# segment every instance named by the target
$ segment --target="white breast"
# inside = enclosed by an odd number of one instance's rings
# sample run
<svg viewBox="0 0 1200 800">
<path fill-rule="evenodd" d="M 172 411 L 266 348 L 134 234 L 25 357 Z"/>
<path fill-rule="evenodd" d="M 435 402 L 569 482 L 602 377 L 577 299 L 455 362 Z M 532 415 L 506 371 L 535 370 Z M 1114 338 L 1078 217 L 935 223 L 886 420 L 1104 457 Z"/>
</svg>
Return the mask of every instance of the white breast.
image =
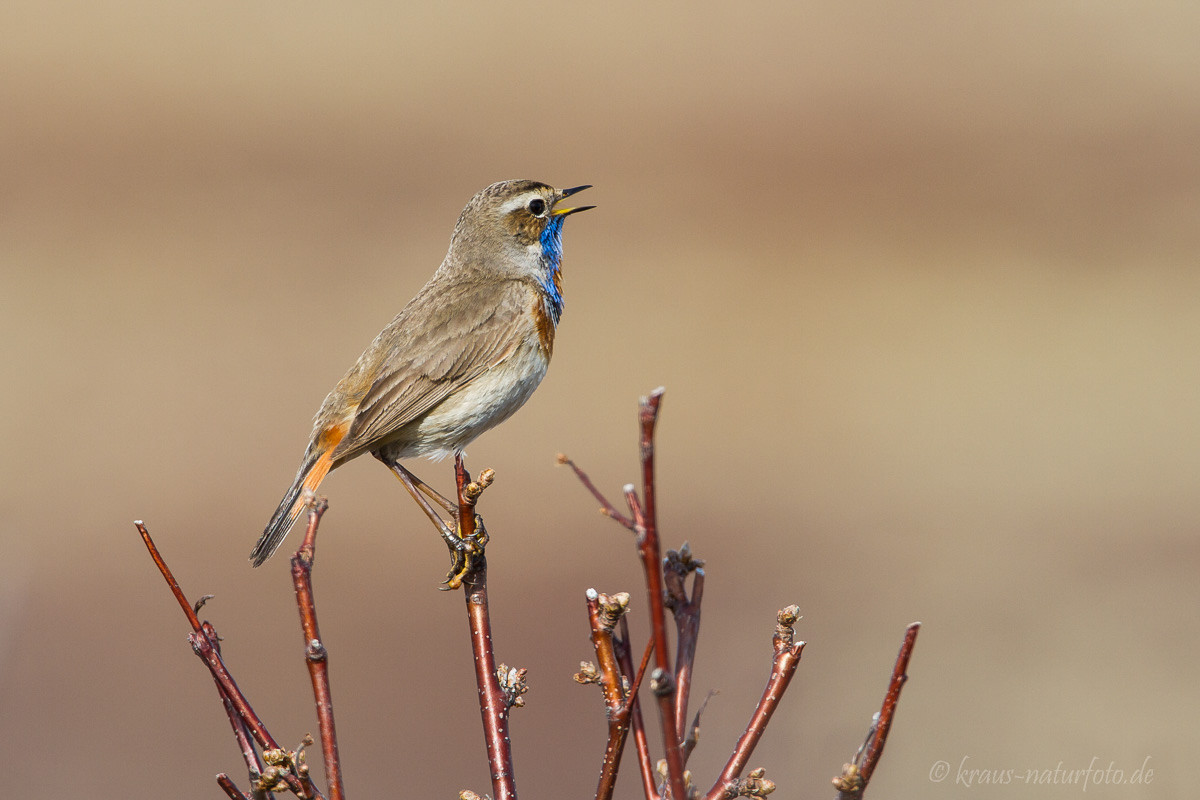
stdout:
<svg viewBox="0 0 1200 800">
<path fill-rule="evenodd" d="M 440 458 L 462 449 L 482 433 L 507 419 L 527 401 L 545 376 L 548 361 L 535 340 L 520 345 L 514 354 L 500 364 L 481 374 L 430 411 L 417 427 L 417 440 L 395 455 L 401 458 L 422 455 Z"/>
</svg>

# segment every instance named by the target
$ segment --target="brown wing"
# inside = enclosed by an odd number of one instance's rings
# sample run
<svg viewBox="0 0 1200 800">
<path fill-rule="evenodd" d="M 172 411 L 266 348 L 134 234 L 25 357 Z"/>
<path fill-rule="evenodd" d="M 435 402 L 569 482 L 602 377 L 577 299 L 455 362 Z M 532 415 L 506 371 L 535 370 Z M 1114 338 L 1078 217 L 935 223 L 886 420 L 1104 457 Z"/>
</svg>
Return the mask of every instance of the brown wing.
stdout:
<svg viewBox="0 0 1200 800">
<path fill-rule="evenodd" d="M 510 356 L 526 334 L 529 325 L 530 289 L 521 282 L 508 281 L 483 285 L 463 283 L 433 288 L 427 286 L 376 339 L 367 355 L 382 360 L 372 384 L 361 400 L 349 431 L 333 453 L 335 462 L 369 451 L 385 441 L 389 435 L 423 415 L 463 385 Z"/>
</svg>

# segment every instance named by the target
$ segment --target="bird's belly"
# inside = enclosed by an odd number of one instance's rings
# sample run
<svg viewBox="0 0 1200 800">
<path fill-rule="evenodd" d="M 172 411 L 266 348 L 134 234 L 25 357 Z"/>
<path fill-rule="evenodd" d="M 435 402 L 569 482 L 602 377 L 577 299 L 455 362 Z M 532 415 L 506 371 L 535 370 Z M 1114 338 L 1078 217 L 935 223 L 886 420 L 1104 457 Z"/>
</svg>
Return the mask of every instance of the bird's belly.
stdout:
<svg viewBox="0 0 1200 800">
<path fill-rule="evenodd" d="M 432 409 L 415 426 L 401 451 L 393 445 L 392 453 L 399 458 L 423 455 L 440 458 L 462 449 L 482 433 L 507 419 L 527 401 L 541 382 L 547 370 L 548 361 L 538 347 L 525 345 L 502 363 L 478 376 Z"/>
</svg>

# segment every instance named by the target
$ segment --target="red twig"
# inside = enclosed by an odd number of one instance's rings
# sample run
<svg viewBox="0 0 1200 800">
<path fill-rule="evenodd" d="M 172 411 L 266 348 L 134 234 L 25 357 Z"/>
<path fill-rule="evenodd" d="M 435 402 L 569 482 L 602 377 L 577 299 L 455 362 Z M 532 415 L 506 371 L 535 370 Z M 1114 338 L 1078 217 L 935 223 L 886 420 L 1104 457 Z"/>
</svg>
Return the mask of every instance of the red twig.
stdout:
<svg viewBox="0 0 1200 800">
<path fill-rule="evenodd" d="M 651 677 L 651 687 L 657 701 L 667 766 L 667 783 L 673 800 L 686 800 L 684 777 L 684 762 L 674 709 L 675 682 L 669 655 L 665 615 L 661 550 L 657 530 L 654 461 L 654 434 L 664 389 L 660 387 L 641 401 L 639 409 L 640 447 L 643 485 L 640 501 L 628 488 L 626 494 L 634 514 L 638 550 L 645 573 L 655 652 L 656 667 Z"/>
<path fill-rule="evenodd" d="M 222 694 L 235 708 L 239 716 L 249 728 L 261 747 L 279 747 L 250 706 L 223 664 L 218 651 L 215 637 L 210 639 L 191 604 L 187 600 L 178 583 L 159 552 L 143 523 L 137 520 L 135 524 L 153 560 L 171 589 L 193 628 L 193 633 L 189 635 L 189 641 L 197 653 L 208 666 Z"/>
<path fill-rule="evenodd" d="M 603 689 L 609 733 L 598 786 L 595 796 L 596 800 L 610 800 L 614 790 L 623 751 L 634 718 L 639 718 L 637 696 L 653 651 L 653 642 L 648 642 L 638 670 L 631 683 L 625 685 L 632 672 L 628 648 L 624 641 L 618 642 L 612 631 L 619 620 L 625 626 L 624 615 L 628 607 L 629 595 L 625 592 L 610 596 L 589 589 L 587 594 L 589 617 L 593 633 L 592 637 L 600 668 L 585 669 L 575 676 L 580 683 L 598 683 Z M 646 751 L 643 776 L 648 779 L 646 783 L 648 797 L 655 797 L 653 774 Z M 645 746 L 644 728 L 639 725 L 641 749 Z"/>
<path fill-rule="evenodd" d="M 648 644 L 637 674 L 637 678 L 630 694 L 631 724 L 645 796 L 648 800 L 658 800 L 659 797 L 656 784 L 654 767 L 650 755 L 648 741 L 638 698 L 638 689 L 647 668 L 653 647 L 652 639 Z M 628 675 L 633 671 L 629 641 L 630 636 L 626 617 L 620 619 L 620 633 L 614 641 L 616 651 L 623 673 Z"/>
<path fill-rule="evenodd" d="M 280 749 L 279 745 L 270 734 L 241 691 L 216 652 L 212 642 L 202 633 L 191 633 L 188 638 L 195 652 L 207 665 L 220 686 L 240 717 L 246 724 L 255 740 L 263 749 Z"/>
<path fill-rule="evenodd" d="M 874 735 L 870 740 L 862 759 L 861 769 L 865 783 L 869 781 L 880 758 L 893 721 L 901 690 L 907 679 L 907 669 L 920 627 L 920 622 L 914 622 L 906 628 L 905 636 L 895 664 L 892 677 L 883 703 L 878 721 L 874 728 Z"/>
<path fill-rule="evenodd" d="M 615 520 L 620 524 L 630 530 L 634 530 L 634 521 L 618 512 L 611 502 L 597 489 L 587 474 L 565 455 L 560 453 L 557 457 L 557 464 L 569 466 L 582 484 L 596 499 L 601 505 L 600 512 L 605 515 Z"/>
<path fill-rule="evenodd" d="M 634 679 L 630 688 L 630 695 L 627 699 L 627 705 L 631 708 L 637 705 L 636 701 L 637 693 L 641 685 L 654 649 L 654 645 L 653 641 L 648 641 L 640 663 Z"/>
<path fill-rule="evenodd" d="M 593 643 L 598 663 L 597 681 L 603 690 L 608 724 L 608 737 L 598 785 L 595 795 L 596 800 L 610 800 L 614 791 L 621 758 L 627 739 L 632 708 L 632 698 L 636 693 L 636 688 L 631 687 L 631 695 L 626 697 L 614 644 L 613 630 L 628 608 L 629 596 L 626 592 L 610 596 L 589 588 L 586 596 Z"/>
<path fill-rule="evenodd" d="M 253 800 L 250 795 L 241 792 L 227 774 L 221 773 L 216 776 L 218 784 L 231 800 Z"/>
<path fill-rule="evenodd" d="M 586 488 L 601 502 L 603 512 L 634 532 L 639 556 L 645 573 L 655 661 L 655 668 L 651 676 L 651 688 L 657 702 L 667 765 L 667 787 L 673 800 L 686 800 L 683 754 L 675 712 L 676 678 L 672 670 L 667 638 L 661 549 L 657 529 L 654 460 L 654 435 L 664 389 L 660 387 L 641 400 L 639 407 L 639 452 L 642 471 L 642 493 L 640 497 L 631 483 L 622 489 L 632 517 L 626 518 L 599 492 L 583 472 L 564 456 L 559 455 L 559 463 L 570 465 Z M 639 721 L 635 715 L 634 725 L 635 739 L 639 746 L 639 757 L 647 762 L 637 730 Z M 653 798 L 654 792 L 648 790 L 646 795 Z"/>
<path fill-rule="evenodd" d="M 461 454 L 456 454 L 455 460 L 456 494 L 460 514 L 458 535 L 464 539 L 469 539 L 475 536 L 476 526 L 474 507 L 478 497 L 478 490 L 468 497 L 468 488 L 471 482 L 471 478 L 465 467 Z"/>
<path fill-rule="evenodd" d="M 468 570 L 462 580 L 467 610 L 488 760 L 491 770 L 494 800 L 515 800 L 516 793 L 509 725 L 509 700 L 499 681 L 492 643 L 487 587 L 487 565 L 482 549 L 468 560 Z M 459 508 L 459 535 L 464 539 L 473 539 L 476 533 L 475 503 L 479 495 L 490 482 L 490 473 L 485 471 L 478 483 L 472 483 L 460 457 L 456 457 L 456 479 Z"/>
<path fill-rule="evenodd" d="M 326 775 L 331 800 L 344 800 L 344 789 L 335 726 L 328 671 L 328 654 L 320 636 L 317 620 L 311 573 L 315 556 L 316 533 L 322 516 L 328 508 L 328 502 L 322 497 L 310 508 L 307 528 L 301 548 L 291 557 L 291 570 L 304 640 L 306 662 L 312 683 Z"/>
<path fill-rule="evenodd" d="M 698 743 L 700 728 L 700 721 L 709 701 L 717 692 L 711 690 L 706 696 L 700 707 L 693 718 L 692 723 L 684 739 L 683 748 L 684 757 L 686 762 Z"/>
<path fill-rule="evenodd" d="M 256 770 L 260 769 L 261 762 L 247 754 L 245 742 L 238 730 L 244 726 L 263 749 L 280 750 L 279 746 L 248 702 L 221 659 L 218 640 L 212 627 L 201 623 L 196 610 L 187 600 L 181 588 L 159 552 L 143 522 L 139 520 L 134 522 L 150 555 L 194 629 L 187 638 L 194 651 L 208 667 L 217 685 L 220 696 L 230 714 L 230 719 L 253 780 L 257 780 Z M 302 797 L 310 796 L 296 776 L 284 773 L 281 777 L 293 792 Z M 234 722 L 234 713 L 238 721 Z"/>
<path fill-rule="evenodd" d="M 136 520 L 134 524 L 139 532 L 149 553 L 187 617 L 194 632 L 202 633 L 201 625 L 197 613 L 187 599 L 178 583 L 156 547 L 142 520 Z"/>
<path fill-rule="evenodd" d="M 739 739 L 731 756 L 717 781 L 705 796 L 705 800 L 720 800 L 744 793 L 737 780 L 757 745 L 795 672 L 805 643 L 794 641 L 794 630 L 792 626 L 798 618 L 798 609 L 793 605 L 778 612 L 778 622 L 773 639 L 774 656 L 770 675 L 762 696 L 745 731 Z"/>
<path fill-rule="evenodd" d="M 229 720 L 252 782 L 256 782 L 264 770 L 264 765 L 254 745 L 248 726 L 238 713 L 234 705 L 214 675 L 214 681 Z M 201 623 L 203 631 L 220 656 L 220 639 L 210 622 L 206 621 Z"/>
<path fill-rule="evenodd" d="M 839 790 L 839 800 L 857 800 L 861 798 L 882 754 L 893 721 L 901 690 L 907 679 L 907 669 L 920 627 L 920 622 L 914 622 L 907 627 L 880 712 L 874 718 L 866 740 L 856 755 L 853 762 L 844 766 L 842 775 L 833 779 L 834 786 Z"/>
<path fill-rule="evenodd" d="M 675 702 L 675 719 L 677 731 L 683 732 L 686 726 L 692 674 L 700 625 L 700 616 L 705 576 L 702 560 L 692 556 L 689 544 L 685 542 L 679 551 L 669 550 L 664 565 L 667 605 L 674 616 L 677 632 L 677 652 L 675 664 L 676 689 Z M 694 573 L 691 597 L 688 596 L 685 585 L 686 577 L 689 573 Z M 685 750 L 685 763 L 688 754 Z"/>
</svg>

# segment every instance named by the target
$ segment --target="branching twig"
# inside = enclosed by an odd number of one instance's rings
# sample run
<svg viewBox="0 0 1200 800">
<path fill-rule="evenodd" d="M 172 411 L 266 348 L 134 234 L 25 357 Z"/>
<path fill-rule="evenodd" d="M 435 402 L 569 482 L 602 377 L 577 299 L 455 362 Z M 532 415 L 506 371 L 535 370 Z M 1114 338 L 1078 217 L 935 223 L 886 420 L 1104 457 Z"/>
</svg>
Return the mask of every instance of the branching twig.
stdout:
<svg viewBox="0 0 1200 800">
<path fill-rule="evenodd" d="M 661 550 L 657 529 L 654 459 L 654 434 L 664 389 L 660 387 L 641 401 L 639 409 L 640 451 L 643 484 L 640 504 L 635 494 L 627 488 L 626 495 L 633 509 L 638 549 L 645 575 L 655 651 L 656 668 L 651 676 L 651 686 L 658 705 L 667 769 L 667 783 L 673 800 L 686 800 L 684 777 L 685 766 L 674 710 L 675 682 L 669 655 L 665 615 Z"/>
<path fill-rule="evenodd" d="M 214 676 L 214 680 L 248 771 L 253 787 L 261 777 L 264 765 L 254 745 L 248 726 L 238 713 L 229 697 Z M 220 656 L 220 639 L 210 622 L 205 621 L 200 624 L 204 633 Z M 254 789 L 255 798 L 265 798 L 265 793 L 260 789 Z M 198 601 L 196 608 L 200 606 Z"/>
<path fill-rule="evenodd" d="M 701 800 L 685 765 L 697 742 L 704 700 L 684 738 L 705 582 L 704 562 L 693 556 L 687 542 L 663 560 L 656 515 L 655 433 L 663 392 L 660 388 L 641 400 L 639 407 L 639 448 L 642 484 L 640 494 L 631 483 L 622 489 L 629 516 L 618 511 L 571 460 L 560 454 L 558 463 L 570 466 L 586 489 L 601 503 L 601 511 L 632 532 L 645 579 L 651 630 L 639 667 L 634 671 L 627 619 L 628 594 L 604 595 L 588 589 L 588 611 L 599 668 L 585 663 L 576 680 L 601 685 L 610 729 L 595 800 L 612 800 L 622 755 L 632 732 L 646 800 Z M 446 582 L 449 588 L 463 586 L 494 800 L 517 800 L 508 717 L 511 709 L 523 704 L 526 671 L 497 664 L 492 645 L 485 550 L 488 535 L 474 506 L 495 475 L 485 469 L 474 483 L 456 455 L 456 501 L 442 498 L 397 464 L 391 464 L 451 547 L 453 566 Z M 136 525 L 150 553 L 193 629 L 188 639 L 213 676 L 251 779 L 251 792 L 242 792 L 225 773 L 217 776 L 218 785 L 230 800 L 265 800 L 271 792 L 290 791 L 304 800 L 324 799 L 312 782 L 303 751 L 314 742 L 309 735 L 293 752 L 278 747 L 221 660 L 220 639 L 210 623 L 197 617 L 205 597 L 192 608 L 140 520 Z M 797 669 L 805 642 L 794 642 L 798 608 L 791 605 L 778 613 L 771 672 L 763 694 L 721 773 L 702 800 L 732 800 L 737 797 L 764 798 L 776 788 L 761 769 L 742 774 Z M 316 532 L 327 505 L 323 499 L 312 505 L 304 541 L 292 559 L 292 574 L 320 731 L 331 800 L 345 800 L 328 674 L 328 655 L 319 633 L 312 582 Z M 834 781 L 840 800 L 861 800 L 887 739 L 920 623 L 909 625 L 882 707 L 855 758 Z M 638 693 L 647 671 L 659 716 L 665 759 L 652 764 Z M 674 665 L 668 651 L 667 608 L 673 613 L 677 638 Z M 426 496 L 455 518 L 456 532 L 433 507 Z M 480 796 L 464 789 L 459 796 L 471 800 Z"/>
<path fill-rule="evenodd" d="M 220 640 L 211 624 L 199 620 L 198 610 L 203 600 L 192 606 L 150 536 L 150 532 L 140 520 L 134 522 L 151 557 L 190 622 L 193 631 L 186 637 L 196 655 L 208 666 L 220 696 L 251 778 L 253 796 L 242 794 L 226 774 L 223 782 L 218 775 L 217 782 L 227 795 L 232 787 L 236 796 L 259 798 L 279 782 L 301 798 L 322 798 L 322 794 L 307 779 L 307 773 L 295 770 L 296 754 L 282 749 L 250 704 L 222 660 Z M 265 767 L 247 738 L 247 733 L 263 748 L 264 756 L 269 753 L 282 763 Z"/>
<path fill-rule="evenodd" d="M 564 454 L 560 453 L 557 457 L 557 464 L 569 466 L 583 485 L 597 500 L 600 504 L 600 513 L 613 519 L 623 526 L 630 530 L 634 530 L 634 521 L 621 514 L 595 486 L 586 473 Z"/>
<path fill-rule="evenodd" d="M 328 508 L 328 502 L 322 497 L 310 508 L 307 528 L 301 548 L 291 557 L 291 569 L 304 640 L 306 662 L 312 683 L 326 775 L 331 800 L 344 800 L 344 790 L 328 675 L 328 653 L 321 639 L 317 621 L 311 574 L 315 553 L 316 535 L 321 517 Z"/>
<path fill-rule="evenodd" d="M 698 637 L 705 576 L 703 568 L 704 561 L 693 556 L 689 544 L 685 541 L 679 551 L 669 550 L 663 565 L 666 590 L 666 604 L 674 616 L 677 632 L 677 653 L 675 667 L 676 688 L 675 705 L 675 722 L 677 731 L 682 732 L 686 726 L 692 674 Z M 694 573 L 691 597 L 686 590 L 685 583 L 688 573 Z M 692 749 L 685 745 L 684 762 Z M 693 739 L 690 734 L 685 739 Z"/>
<path fill-rule="evenodd" d="M 773 639 L 774 656 L 770 675 L 765 689 L 745 731 L 739 739 L 731 756 L 717 781 L 706 795 L 706 800 L 719 800 L 745 794 L 745 787 L 739 786 L 738 777 L 744 769 L 794 674 L 802 653 L 805 642 L 794 642 L 794 624 L 799 617 L 797 606 L 790 606 L 779 611 L 777 617 L 778 621 Z"/>
<path fill-rule="evenodd" d="M 241 719 L 245 722 L 258 745 L 264 749 L 280 749 L 276 740 L 272 737 L 239 688 L 224 664 L 213 643 L 202 633 L 193 632 L 188 638 L 195 652 L 207 665 L 223 691 Z"/>
<path fill-rule="evenodd" d="M 842 774 L 832 780 L 839 793 L 838 800 L 860 800 L 883 751 L 893 721 L 901 690 L 907 679 L 907 668 L 920 626 L 918 621 L 907 626 L 902 645 L 899 652 L 881 709 L 874 717 L 865 742 L 856 755 L 852 763 L 844 765 Z"/>
<path fill-rule="evenodd" d="M 227 774 L 223 773 L 219 773 L 216 778 L 218 784 L 231 800 L 252 800 L 251 796 L 241 792 Z"/>
<path fill-rule="evenodd" d="M 685 761 L 690 758 L 691 754 L 698 743 L 700 728 L 700 721 L 709 701 L 718 692 L 714 691 L 710 691 L 706 696 L 700 707 L 696 713 L 685 737 L 683 745 L 683 749 Z"/>
<path fill-rule="evenodd" d="M 608 727 L 608 737 L 598 785 L 595 796 L 596 800 L 610 800 L 614 790 L 621 758 L 627 738 L 636 688 L 632 686 L 627 697 L 613 641 L 613 630 L 626 611 L 630 599 L 628 593 L 618 593 L 611 596 L 589 589 L 586 596 L 593 643 L 598 662 L 598 672 L 587 681 L 599 683 L 604 694 Z M 576 678 L 583 682 L 582 675 Z"/>
<path fill-rule="evenodd" d="M 646 732 L 638 698 L 638 688 L 647 669 L 654 641 L 650 640 L 637 673 L 637 678 L 630 695 L 631 724 L 645 796 L 648 800 L 658 800 L 654 766 L 651 760 Z M 623 673 L 627 675 L 633 671 L 629 641 L 630 637 L 627 618 L 623 616 L 620 621 L 620 632 L 614 641 L 616 652 Z"/>
<path fill-rule="evenodd" d="M 578 467 L 565 456 L 560 454 L 558 463 L 570 465 L 583 484 L 601 504 L 603 512 L 634 532 L 639 556 L 645 575 L 655 660 L 655 668 L 651 675 L 651 688 L 657 702 L 666 758 L 666 784 L 672 800 L 687 800 L 684 777 L 685 765 L 675 710 L 676 680 L 671 665 L 666 629 L 661 548 L 657 530 L 654 460 L 654 435 L 664 389 L 660 387 L 641 400 L 639 406 L 639 451 L 642 470 L 642 493 L 640 497 L 631 483 L 622 489 L 632 517 L 627 518 L 620 514 Z M 636 729 L 639 722 L 635 716 L 634 725 L 639 754 L 643 761 L 643 777 L 648 783 L 647 797 L 654 799 L 656 792 L 649 788 L 654 780 L 645 774 L 645 751 Z"/>
<path fill-rule="evenodd" d="M 181 588 L 156 547 L 143 521 L 135 520 L 135 524 L 152 559 L 161 573 L 189 621 L 193 630 L 197 633 L 202 633 L 201 623 L 198 617 L 198 611 L 187 600 Z"/>
<path fill-rule="evenodd" d="M 468 569 L 462 579 L 467 610 L 485 740 L 495 800 L 516 800 L 516 791 L 509 727 L 509 699 L 497 675 L 497 666 L 492 643 L 487 586 L 487 566 L 485 554 L 481 547 L 468 562 Z M 495 473 L 485 469 L 478 482 L 472 482 L 460 458 L 456 457 L 456 479 L 460 529 L 459 534 L 464 540 L 473 540 L 476 536 L 477 524 L 482 522 L 475 515 L 475 503 L 482 492 L 490 483 Z"/>
</svg>

